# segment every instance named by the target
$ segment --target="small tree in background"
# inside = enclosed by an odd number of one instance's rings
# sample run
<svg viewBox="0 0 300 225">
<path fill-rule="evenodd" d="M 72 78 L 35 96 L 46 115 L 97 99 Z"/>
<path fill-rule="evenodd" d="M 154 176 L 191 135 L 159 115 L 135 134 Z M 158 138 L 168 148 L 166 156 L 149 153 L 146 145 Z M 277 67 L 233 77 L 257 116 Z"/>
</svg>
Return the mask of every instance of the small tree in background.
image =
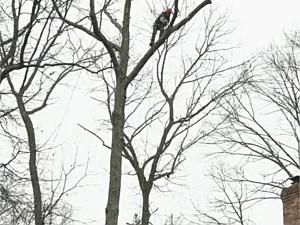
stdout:
<svg viewBox="0 0 300 225">
<path fill-rule="evenodd" d="M 280 199 L 280 195 L 282 188 L 286 187 L 288 179 L 299 174 L 300 165 L 299 167 L 300 143 L 299 139 L 300 111 L 299 103 L 300 97 L 300 89 L 299 74 L 300 68 L 299 55 L 300 51 L 299 38 L 299 31 L 289 35 L 285 35 L 286 41 L 283 45 L 275 44 L 271 45 L 267 51 L 263 52 L 257 60 L 257 65 L 254 69 L 253 81 L 245 85 L 244 88 L 234 92 L 226 100 L 221 102 L 222 106 L 220 113 L 226 121 L 224 122 L 215 133 L 214 139 L 211 143 L 218 145 L 221 149 L 218 153 L 222 161 L 230 158 L 233 173 L 229 173 L 230 169 L 224 170 L 220 170 L 213 175 L 214 180 L 217 180 L 219 184 L 224 184 L 227 186 L 234 186 L 237 191 L 244 194 L 247 198 L 243 199 L 237 199 L 232 204 L 239 204 L 255 206 L 255 203 L 268 199 Z M 223 193 L 226 199 L 228 189 L 226 190 L 221 186 L 219 190 Z M 228 204 L 227 209 L 233 206 Z M 246 213 L 244 209 L 241 212 Z"/>
</svg>

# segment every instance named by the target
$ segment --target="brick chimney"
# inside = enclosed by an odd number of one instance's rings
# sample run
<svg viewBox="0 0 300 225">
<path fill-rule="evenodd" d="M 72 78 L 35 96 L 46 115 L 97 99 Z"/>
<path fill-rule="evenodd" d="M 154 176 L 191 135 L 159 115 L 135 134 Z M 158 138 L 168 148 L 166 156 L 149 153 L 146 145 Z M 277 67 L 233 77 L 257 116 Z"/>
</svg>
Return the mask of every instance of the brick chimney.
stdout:
<svg viewBox="0 0 300 225">
<path fill-rule="evenodd" d="M 284 225 L 300 225 L 300 204 L 299 191 L 300 193 L 299 184 L 299 176 L 297 176 L 290 179 L 293 181 L 293 182 L 291 186 L 282 190 L 281 197 L 283 204 L 283 209 Z"/>
</svg>

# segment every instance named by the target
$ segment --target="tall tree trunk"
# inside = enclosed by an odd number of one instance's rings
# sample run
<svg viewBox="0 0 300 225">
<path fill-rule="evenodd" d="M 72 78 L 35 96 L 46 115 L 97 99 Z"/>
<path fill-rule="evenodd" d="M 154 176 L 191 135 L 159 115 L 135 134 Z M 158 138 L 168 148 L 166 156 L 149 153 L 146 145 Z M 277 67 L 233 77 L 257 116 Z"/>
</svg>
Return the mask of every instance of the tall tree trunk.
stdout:
<svg viewBox="0 0 300 225">
<path fill-rule="evenodd" d="M 27 133 L 29 149 L 30 154 L 29 159 L 29 167 L 31 183 L 33 192 L 34 200 L 34 211 L 35 225 L 44 225 L 44 223 L 42 211 L 42 202 L 40 186 L 36 162 L 37 151 L 36 144 L 35 134 L 33 124 L 26 110 L 21 96 L 17 96 L 17 99 L 18 105 L 23 122 L 24 122 Z"/>
<path fill-rule="evenodd" d="M 118 223 L 119 204 L 121 185 L 122 161 L 122 152 L 124 148 L 123 134 L 124 124 L 124 111 L 126 98 L 125 91 L 126 93 L 125 82 L 125 78 L 117 77 L 114 108 L 112 115 L 112 139 L 110 163 L 110 178 L 109 187 L 108 200 L 106 210 L 106 225 L 117 225 Z"/>
<path fill-rule="evenodd" d="M 150 194 L 150 190 L 147 189 L 142 191 L 143 198 L 142 215 L 142 224 L 140 225 L 148 225 L 149 223 L 150 218 L 151 214 L 150 216 L 150 211 L 149 206 L 150 208 L 149 202 Z"/>
<path fill-rule="evenodd" d="M 131 4 L 131 0 L 126 0 L 124 6 L 124 10 L 122 32 L 122 39 L 120 55 L 120 60 L 119 67 L 115 68 L 116 74 L 116 83 L 115 96 L 114 109 L 112 115 L 112 144 L 110 162 L 110 177 L 108 199 L 106 210 L 106 225 L 118 225 L 119 202 L 121 189 L 122 160 L 122 153 L 124 149 L 124 131 L 125 109 L 127 82 L 126 78 L 127 74 L 129 55 L 129 48 L 130 34 L 129 27 Z"/>
</svg>

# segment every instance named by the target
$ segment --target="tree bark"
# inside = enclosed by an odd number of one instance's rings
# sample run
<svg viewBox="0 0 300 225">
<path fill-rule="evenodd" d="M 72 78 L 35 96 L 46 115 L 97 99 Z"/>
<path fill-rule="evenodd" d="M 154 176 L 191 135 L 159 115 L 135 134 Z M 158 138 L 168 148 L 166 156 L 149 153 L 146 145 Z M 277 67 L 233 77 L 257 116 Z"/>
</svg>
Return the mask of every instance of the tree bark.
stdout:
<svg viewBox="0 0 300 225">
<path fill-rule="evenodd" d="M 118 225 L 119 204 L 121 189 L 122 161 L 122 153 L 125 147 L 123 137 L 124 139 L 124 127 L 125 113 L 126 91 L 127 87 L 126 82 L 127 71 L 128 67 L 129 53 L 129 49 L 130 33 L 129 29 L 130 25 L 130 18 L 131 0 L 126 0 L 124 6 L 124 10 L 121 48 L 120 55 L 120 63 L 117 69 L 115 64 L 116 77 L 115 100 L 114 105 L 114 109 L 112 115 L 112 144 L 110 162 L 110 177 L 108 199 L 106 210 L 106 225 Z"/>
<path fill-rule="evenodd" d="M 146 189 L 147 190 L 142 190 L 143 199 L 142 214 L 142 224 L 140 225 L 148 225 L 149 223 L 151 214 L 150 213 L 150 209 L 149 209 L 150 207 L 149 202 L 150 194 L 150 190 Z"/>
<path fill-rule="evenodd" d="M 42 202 L 40 186 L 36 162 L 37 151 L 36 144 L 35 134 L 33 124 L 25 108 L 25 106 L 22 100 L 22 96 L 20 95 L 16 97 L 21 116 L 26 128 L 28 140 L 29 150 L 30 155 L 29 158 L 29 167 L 31 183 L 33 192 L 34 200 L 34 211 L 35 225 L 44 225 L 44 223 L 42 211 Z"/>
<path fill-rule="evenodd" d="M 124 124 L 124 112 L 126 96 L 125 95 L 125 79 L 117 78 L 115 97 L 115 101 L 114 110 L 112 114 L 112 142 L 110 162 L 110 176 L 109 187 L 108 200 L 106 210 L 106 225 L 117 225 L 118 223 L 119 204 L 121 185 L 122 158 L 122 152 L 124 148 L 123 134 Z"/>
</svg>

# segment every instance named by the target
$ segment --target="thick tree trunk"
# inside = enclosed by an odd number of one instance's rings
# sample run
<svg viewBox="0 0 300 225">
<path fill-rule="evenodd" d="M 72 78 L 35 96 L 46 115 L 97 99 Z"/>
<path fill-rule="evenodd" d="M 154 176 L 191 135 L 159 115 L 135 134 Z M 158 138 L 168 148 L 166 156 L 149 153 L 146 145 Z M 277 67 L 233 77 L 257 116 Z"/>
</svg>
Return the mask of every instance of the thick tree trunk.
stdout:
<svg viewBox="0 0 300 225">
<path fill-rule="evenodd" d="M 106 210 L 106 225 L 117 225 L 118 223 L 119 204 L 121 188 L 122 160 L 122 153 L 124 149 L 124 139 L 123 141 L 124 133 L 125 107 L 126 97 L 126 86 L 127 88 L 126 80 L 128 64 L 129 54 L 129 42 L 130 38 L 129 25 L 130 18 L 131 0 L 125 0 L 124 11 L 122 31 L 122 41 L 120 55 L 120 62 L 118 68 L 114 68 L 116 72 L 116 81 L 115 96 L 114 109 L 112 115 L 112 144 L 110 162 L 110 177 L 108 199 Z"/>
<path fill-rule="evenodd" d="M 112 115 L 112 144 L 110 162 L 110 178 L 109 187 L 108 200 L 106 210 L 106 225 L 117 225 L 118 223 L 119 204 L 121 185 L 122 161 L 122 152 L 124 148 L 123 134 L 124 124 L 124 111 L 126 98 L 125 91 L 126 93 L 125 83 L 125 79 L 118 76 L 117 80 L 115 94 L 115 98 L 114 109 Z"/>
<path fill-rule="evenodd" d="M 150 191 L 146 190 L 141 194 L 143 194 L 143 198 L 142 215 L 142 224 L 140 225 L 149 225 L 150 215 L 151 217 L 149 206 L 150 208 L 149 201 L 150 195 Z"/>
<path fill-rule="evenodd" d="M 34 200 L 34 211 L 35 225 L 44 225 L 44 223 L 42 211 L 42 202 L 40 186 L 37 167 L 36 162 L 37 152 L 35 134 L 33 124 L 27 112 L 26 111 L 24 104 L 22 100 L 22 97 L 18 96 L 17 99 L 19 110 L 27 132 L 29 149 L 30 154 L 29 159 L 29 167 L 31 182 L 33 192 Z"/>
</svg>

